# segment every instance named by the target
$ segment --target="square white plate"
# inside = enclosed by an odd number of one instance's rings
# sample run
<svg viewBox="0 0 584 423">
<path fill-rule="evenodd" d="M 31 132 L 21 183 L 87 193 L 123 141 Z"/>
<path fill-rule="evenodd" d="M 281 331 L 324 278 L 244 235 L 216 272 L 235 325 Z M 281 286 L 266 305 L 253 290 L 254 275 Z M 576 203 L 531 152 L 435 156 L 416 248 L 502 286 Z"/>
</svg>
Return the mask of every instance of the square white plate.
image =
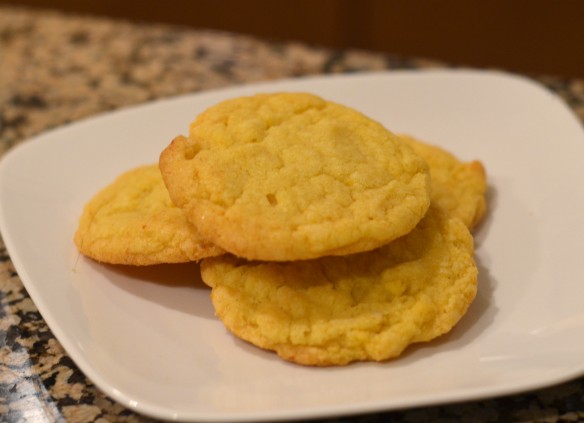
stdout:
<svg viewBox="0 0 584 423">
<path fill-rule="evenodd" d="M 109 396 L 139 412 L 165 419 L 217 421 L 249 421 L 318 417 L 385 410 L 502 395 L 560 382 L 584 374 L 584 286 L 582 256 L 584 251 L 582 161 L 584 157 L 584 134 L 577 120 L 560 99 L 533 82 L 503 73 L 461 71 L 393 72 L 317 77 L 243 86 L 160 101 L 82 121 L 43 134 L 9 151 L 0 162 L 0 229 L 18 273 L 49 326 L 81 370 Z M 192 279 L 197 265 L 135 269 L 99 265 L 77 255 L 72 239 L 82 207 L 98 190 L 124 171 L 141 164 L 156 162 L 160 152 L 176 134 L 186 133 L 190 121 L 203 109 L 223 99 L 262 91 L 310 91 L 363 111 L 396 132 L 406 132 L 443 146 L 465 160 L 480 159 L 489 173 L 489 215 L 476 232 L 477 259 L 480 269 L 479 292 L 467 315 L 451 333 L 433 343 L 413 347 L 398 360 L 380 364 L 364 363 L 338 368 L 306 368 L 285 362 L 232 337 L 214 316 L 207 288 Z"/>
</svg>

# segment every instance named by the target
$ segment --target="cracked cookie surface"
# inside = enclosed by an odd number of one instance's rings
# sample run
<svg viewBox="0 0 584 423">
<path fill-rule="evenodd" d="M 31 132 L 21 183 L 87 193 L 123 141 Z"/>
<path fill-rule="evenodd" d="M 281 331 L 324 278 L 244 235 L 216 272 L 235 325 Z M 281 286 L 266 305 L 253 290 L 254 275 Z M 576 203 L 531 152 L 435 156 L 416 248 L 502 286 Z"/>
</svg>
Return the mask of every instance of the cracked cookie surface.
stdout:
<svg viewBox="0 0 584 423">
<path fill-rule="evenodd" d="M 205 257 L 218 255 L 224 253 L 221 249 L 201 237 L 193 226 L 185 217 L 183 212 L 172 203 L 163 182 L 158 166 L 154 164 L 139 167 L 122 174 L 112 183 L 96 194 L 84 207 L 74 239 L 76 246 L 81 253 L 97 261 L 113 264 L 144 265 L 197 261 Z"/>
<path fill-rule="evenodd" d="M 430 184 L 428 166 L 410 147 L 380 124 L 354 110 L 305 93 L 274 93 L 227 100 L 203 112 L 191 125 L 188 137 L 179 136 L 161 153 L 160 169 L 174 204 L 184 209 L 190 220 L 205 238 L 235 255 L 249 259 L 283 261 L 317 258 L 326 255 L 342 255 L 374 249 L 409 232 L 425 214 L 430 202 Z"/>
<path fill-rule="evenodd" d="M 411 233 L 376 250 L 342 257 L 330 257 L 290 263 L 250 262 L 228 255 L 203 260 L 201 264 L 202 279 L 212 288 L 211 296 L 217 315 L 229 330 L 239 337 L 259 347 L 275 351 L 284 359 L 306 365 L 342 365 L 355 361 L 383 361 L 398 356 L 411 343 L 428 341 L 449 331 L 465 313 L 476 294 L 478 272 L 473 257 L 473 240 L 468 228 L 459 220 L 431 206 L 426 216 Z"/>
</svg>

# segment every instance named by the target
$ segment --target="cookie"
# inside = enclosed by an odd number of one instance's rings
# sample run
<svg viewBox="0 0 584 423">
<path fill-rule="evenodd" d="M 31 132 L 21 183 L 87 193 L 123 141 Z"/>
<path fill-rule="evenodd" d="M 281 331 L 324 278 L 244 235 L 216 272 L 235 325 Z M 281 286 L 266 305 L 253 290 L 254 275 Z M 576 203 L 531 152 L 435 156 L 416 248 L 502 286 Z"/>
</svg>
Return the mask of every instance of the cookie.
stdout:
<svg viewBox="0 0 584 423">
<path fill-rule="evenodd" d="M 485 195 L 487 186 L 485 169 L 480 161 L 463 162 L 447 151 L 439 147 L 425 143 L 407 135 L 400 135 L 402 139 L 410 145 L 418 155 L 422 157 L 429 165 L 432 182 L 432 189 L 431 202 L 440 208 L 447 211 L 453 216 L 459 218 L 471 229 L 475 227 L 485 214 L 487 205 Z"/>
<path fill-rule="evenodd" d="M 190 220 L 204 237 L 234 255 L 254 260 L 285 261 L 310 259 L 328 255 L 345 255 L 374 249 L 410 232 L 425 214 L 430 202 L 430 182 L 427 164 L 407 145 L 377 122 L 350 108 L 304 93 L 274 93 L 228 100 L 206 110 L 192 123 L 188 138 L 179 136 L 161 153 L 160 169 L 173 202 L 184 210 Z"/>
<path fill-rule="evenodd" d="M 172 203 L 162 180 L 157 164 L 136 168 L 120 176 L 111 184 L 95 195 L 84 207 L 74 239 L 76 245 L 80 253 L 100 262 L 113 264 L 146 265 L 195 261 L 205 257 L 223 254 L 222 250 L 200 236 L 194 227 L 186 218 L 183 212 Z"/>
<path fill-rule="evenodd" d="M 261 348 L 275 351 L 282 358 L 299 364 L 319 366 L 342 365 L 356 361 L 383 361 L 399 356 L 409 344 L 431 340 L 450 331 L 464 314 L 475 296 L 477 287 L 477 269 L 473 257 L 473 240 L 468 228 L 459 220 L 431 206 L 426 216 L 411 233 L 376 250 L 342 257 L 326 257 L 308 261 L 281 263 L 269 262 L 250 262 L 228 255 L 203 260 L 201 264 L 202 279 L 212 288 L 211 298 L 217 315 L 233 334 Z"/>
</svg>

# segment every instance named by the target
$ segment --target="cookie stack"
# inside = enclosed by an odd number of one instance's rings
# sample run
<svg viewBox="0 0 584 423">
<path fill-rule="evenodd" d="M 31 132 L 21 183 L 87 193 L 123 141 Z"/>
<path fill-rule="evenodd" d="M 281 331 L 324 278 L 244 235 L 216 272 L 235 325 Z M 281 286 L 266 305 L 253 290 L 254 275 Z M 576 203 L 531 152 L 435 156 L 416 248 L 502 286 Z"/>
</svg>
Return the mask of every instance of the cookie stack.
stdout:
<svg viewBox="0 0 584 423">
<path fill-rule="evenodd" d="M 211 297 L 217 316 L 233 334 L 293 362 L 315 366 L 342 365 L 357 361 L 382 361 L 398 356 L 411 343 L 428 341 L 449 331 L 462 318 L 477 291 L 477 268 L 473 258 L 473 241 L 471 231 L 485 213 L 485 173 L 480 162 L 463 163 L 447 152 L 405 136 L 396 136 L 377 122 L 352 109 L 306 93 L 271 93 L 228 100 L 206 110 L 191 125 L 188 137 L 179 136 L 161 153 L 159 165 L 147 166 L 128 172 L 95 196 L 84 209 L 74 240 L 81 253 L 102 262 L 141 265 L 201 260 L 201 279 L 212 288 Z"/>
</svg>

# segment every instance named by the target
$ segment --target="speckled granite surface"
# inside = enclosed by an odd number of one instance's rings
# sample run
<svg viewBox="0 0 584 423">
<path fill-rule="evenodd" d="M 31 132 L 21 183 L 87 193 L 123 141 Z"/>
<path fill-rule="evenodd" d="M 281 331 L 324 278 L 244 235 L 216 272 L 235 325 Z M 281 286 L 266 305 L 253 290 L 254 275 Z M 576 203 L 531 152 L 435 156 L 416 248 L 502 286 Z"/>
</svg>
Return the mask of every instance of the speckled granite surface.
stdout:
<svg viewBox="0 0 584 423">
<path fill-rule="evenodd" d="M 0 155 L 14 145 L 48 129 L 88 116 L 158 98 L 240 83 L 309 74 L 402 68 L 441 67 L 440 63 L 421 60 L 405 60 L 389 55 L 356 51 L 333 51 L 296 44 L 271 43 L 229 34 L 164 26 L 141 25 L 0 7 Z M 127 409 L 104 396 L 77 368 L 54 337 L 26 292 L 0 238 L 0 422 L 142 422 L 150 420 Z M 555 387 L 503 398 L 332 420 L 352 422 L 495 421 L 552 422 L 584 421 L 584 377 Z M 584 81 L 539 76 L 537 79 L 562 96 L 584 121 Z"/>
</svg>

